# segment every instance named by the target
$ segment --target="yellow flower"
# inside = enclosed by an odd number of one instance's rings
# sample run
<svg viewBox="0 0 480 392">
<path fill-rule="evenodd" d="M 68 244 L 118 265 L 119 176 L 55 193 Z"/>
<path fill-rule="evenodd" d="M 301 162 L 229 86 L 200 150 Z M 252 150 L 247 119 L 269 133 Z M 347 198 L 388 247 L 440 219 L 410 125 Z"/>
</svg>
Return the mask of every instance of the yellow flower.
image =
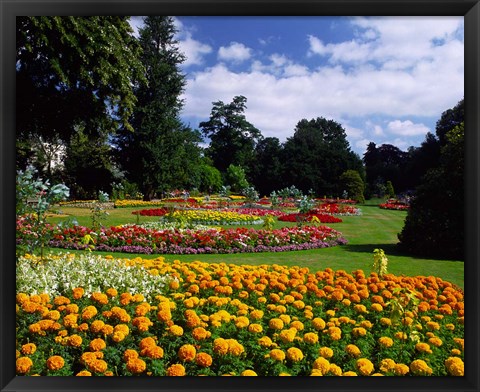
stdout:
<svg viewBox="0 0 480 392">
<path fill-rule="evenodd" d="M 332 349 L 328 347 L 321 347 L 319 350 L 319 352 L 320 356 L 324 358 L 329 359 L 333 357 L 334 353 Z"/>
<path fill-rule="evenodd" d="M 106 348 L 106 344 L 104 340 L 100 338 L 98 338 L 91 341 L 89 347 L 91 351 L 98 351 L 102 350 Z"/>
<path fill-rule="evenodd" d="M 443 341 L 440 338 L 436 337 L 430 337 L 428 341 L 429 343 L 436 347 L 439 347 L 443 345 Z"/>
<path fill-rule="evenodd" d="M 126 349 L 123 356 L 124 361 L 127 362 L 134 359 L 139 357 L 139 356 L 138 352 L 132 349 Z"/>
<path fill-rule="evenodd" d="M 263 329 L 262 325 L 254 323 L 253 323 L 248 326 L 248 331 L 252 333 L 260 333 L 264 330 Z"/>
<path fill-rule="evenodd" d="M 413 361 L 410 365 L 410 371 L 415 375 L 419 375 L 423 376 L 427 375 L 431 375 L 433 371 L 432 370 L 427 364 L 424 360 L 418 359 Z"/>
<path fill-rule="evenodd" d="M 58 370 L 62 368 L 63 368 L 64 364 L 65 364 L 64 359 L 60 356 L 56 355 L 49 358 L 48 358 L 46 362 L 47 368 L 54 371 L 54 370 Z"/>
<path fill-rule="evenodd" d="M 258 339 L 258 341 L 259 345 L 263 347 L 270 347 L 273 343 L 269 336 L 264 336 Z"/>
<path fill-rule="evenodd" d="M 269 322 L 269 327 L 276 330 L 280 330 L 284 328 L 284 323 L 281 319 L 277 318 L 272 318 Z"/>
<path fill-rule="evenodd" d="M 430 347 L 427 343 L 417 343 L 415 346 L 415 348 L 417 351 L 426 353 L 431 354 L 432 352 L 431 348 Z"/>
<path fill-rule="evenodd" d="M 357 376 L 357 373 L 356 373 L 352 371 L 348 371 L 346 372 L 345 372 L 341 375 L 344 376 Z"/>
<path fill-rule="evenodd" d="M 92 373 L 86 370 L 83 370 L 79 372 L 75 375 L 78 376 L 92 376 Z"/>
<path fill-rule="evenodd" d="M 173 325 L 169 327 L 168 331 L 174 336 L 182 336 L 184 332 L 182 327 L 177 325 Z"/>
<path fill-rule="evenodd" d="M 352 332 L 354 336 L 359 337 L 366 336 L 367 332 L 365 328 L 361 327 L 356 327 L 358 328 L 353 328 Z"/>
<path fill-rule="evenodd" d="M 100 332 L 104 326 L 106 324 L 101 320 L 96 320 L 92 322 L 90 326 L 90 331 L 95 334 Z"/>
<path fill-rule="evenodd" d="M 329 336 L 330 334 L 331 339 L 336 341 L 341 339 L 341 336 L 342 332 L 340 328 L 336 327 L 329 327 L 328 330 Z"/>
<path fill-rule="evenodd" d="M 295 328 L 291 328 L 287 330 L 283 330 L 279 333 L 279 337 L 283 343 L 292 343 L 296 335 L 297 331 Z"/>
<path fill-rule="evenodd" d="M 83 341 L 81 336 L 74 334 L 75 335 L 71 335 L 68 339 L 68 345 L 74 347 L 80 347 Z"/>
<path fill-rule="evenodd" d="M 389 358 L 384 358 L 380 363 L 379 370 L 383 372 L 388 372 L 394 370 L 396 365 L 395 361 Z"/>
<path fill-rule="evenodd" d="M 356 365 L 357 368 L 361 375 L 366 376 L 370 375 L 374 370 L 374 366 L 372 362 L 369 359 L 365 358 L 361 358 L 357 360 Z"/>
<path fill-rule="evenodd" d="M 408 366 L 404 364 L 395 364 L 394 371 L 394 373 L 398 376 L 403 376 L 409 372 L 410 370 Z"/>
<path fill-rule="evenodd" d="M 239 316 L 241 317 L 237 317 L 235 321 L 235 325 L 236 327 L 241 329 L 246 328 L 249 324 L 250 323 L 248 318 L 244 316 Z"/>
<path fill-rule="evenodd" d="M 361 353 L 360 349 L 355 345 L 353 344 L 348 344 L 346 347 L 346 352 L 350 355 L 354 357 L 358 357 Z"/>
<path fill-rule="evenodd" d="M 163 358 L 164 354 L 164 350 L 161 347 L 157 346 L 149 346 L 141 350 L 140 354 L 149 358 L 154 359 L 159 359 Z"/>
<path fill-rule="evenodd" d="M 20 374 L 24 374 L 29 372 L 29 371 L 33 365 L 33 364 L 32 360 L 28 357 L 19 357 L 16 361 L 16 372 Z"/>
<path fill-rule="evenodd" d="M 313 327 L 317 330 L 323 330 L 326 326 L 326 325 L 325 321 L 321 318 L 314 318 L 312 321 L 312 323 Z"/>
<path fill-rule="evenodd" d="M 302 360 L 303 360 L 304 356 L 303 352 L 299 349 L 295 347 L 291 347 L 287 350 L 287 354 L 286 355 L 289 360 L 293 362 L 298 362 Z"/>
<path fill-rule="evenodd" d="M 178 355 L 181 360 L 186 361 L 192 361 L 195 359 L 196 353 L 196 349 L 193 345 L 187 344 L 182 345 L 178 351 Z"/>
<path fill-rule="evenodd" d="M 258 320 L 262 318 L 263 318 L 264 314 L 265 313 L 261 310 L 256 309 L 251 312 L 250 313 L 250 318 L 254 320 Z"/>
<path fill-rule="evenodd" d="M 108 367 L 108 363 L 101 359 L 96 359 L 88 364 L 88 369 L 96 373 L 105 373 Z"/>
<path fill-rule="evenodd" d="M 229 339 L 227 340 L 228 346 L 228 353 L 237 356 L 241 355 L 244 351 L 244 349 L 243 345 L 238 342 L 237 340 L 233 339 Z"/>
<path fill-rule="evenodd" d="M 118 343 L 124 340 L 126 336 L 125 335 L 123 332 L 119 331 L 115 331 L 113 334 L 112 339 L 114 342 Z"/>
<path fill-rule="evenodd" d="M 214 352 L 220 355 L 224 355 L 228 353 L 229 349 L 229 345 L 227 341 L 225 339 L 221 338 L 216 338 L 214 341 L 214 346 L 213 348 Z"/>
<path fill-rule="evenodd" d="M 257 373 L 255 371 L 247 369 L 248 370 L 245 370 L 239 375 L 244 376 L 257 376 Z"/>
<path fill-rule="evenodd" d="M 304 325 L 301 321 L 297 320 L 291 322 L 290 327 L 297 329 L 298 331 L 302 331 L 304 329 Z"/>
<path fill-rule="evenodd" d="M 449 374 L 453 376 L 464 376 L 464 363 L 462 359 L 457 357 L 450 357 L 446 360 L 445 361 L 445 365 Z"/>
<path fill-rule="evenodd" d="M 331 365 L 329 361 L 326 358 L 322 357 L 318 357 L 313 363 L 313 369 L 316 370 L 320 371 L 321 374 L 324 375 L 330 371 L 330 367 Z"/>
<path fill-rule="evenodd" d="M 378 340 L 381 346 L 388 348 L 393 346 L 393 340 L 389 337 L 380 337 L 379 340 Z"/>
<path fill-rule="evenodd" d="M 184 376 L 186 375 L 186 371 L 182 364 L 174 364 L 167 368 L 167 373 L 166 371 L 167 376 Z"/>
<path fill-rule="evenodd" d="M 270 358 L 278 361 L 282 361 L 284 360 L 286 356 L 284 352 L 282 350 L 278 349 L 272 349 L 269 354 L 269 356 Z"/>
<path fill-rule="evenodd" d="M 330 364 L 330 367 L 328 373 L 329 373 L 335 376 L 341 376 L 342 374 L 342 370 L 338 365 L 334 364 Z"/>
<path fill-rule="evenodd" d="M 317 343 L 319 339 L 318 338 L 318 334 L 310 332 L 304 334 L 303 339 L 306 343 L 312 344 L 316 344 Z"/>
</svg>

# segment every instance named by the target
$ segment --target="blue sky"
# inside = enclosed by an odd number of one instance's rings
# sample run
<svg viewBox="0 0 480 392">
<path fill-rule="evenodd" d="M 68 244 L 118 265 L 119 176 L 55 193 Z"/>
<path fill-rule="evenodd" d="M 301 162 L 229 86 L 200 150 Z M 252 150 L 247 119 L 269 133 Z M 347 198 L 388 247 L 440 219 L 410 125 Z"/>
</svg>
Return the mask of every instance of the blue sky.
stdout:
<svg viewBox="0 0 480 392">
<path fill-rule="evenodd" d="M 208 120 L 214 101 L 230 102 L 235 95 L 244 95 L 247 99 L 246 119 L 262 132 L 263 136 L 276 136 L 282 142 L 292 135 L 299 120 L 320 117 L 335 120 L 344 127 L 352 150 L 362 156 L 369 141 L 378 144 L 390 143 L 405 151 L 410 146 L 419 146 L 429 131 L 435 134 L 435 124 L 445 110 L 454 107 L 464 96 L 464 17 L 324 17 L 320 16 L 292 17 L 277 16 L 267 17 L 206 17 L 175 17 L 179 47 L 187 58 L 181 69 L 186 75 L 187 83 L 183 97 L 185 103 L 182 113 L 182 120 L 193 128 L 198 128 L 199 122 Z M 136 30 L 142 23 L 141 17 L 133 17 L 131 22 Z"/>
</svg>

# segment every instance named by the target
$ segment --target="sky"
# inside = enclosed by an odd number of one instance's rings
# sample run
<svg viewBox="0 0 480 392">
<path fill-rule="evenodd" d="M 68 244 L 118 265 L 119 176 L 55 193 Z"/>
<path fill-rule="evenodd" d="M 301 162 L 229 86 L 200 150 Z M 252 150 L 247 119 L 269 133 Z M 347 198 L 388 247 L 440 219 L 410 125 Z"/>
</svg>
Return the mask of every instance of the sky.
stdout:
<svg viewBox="0 0 480 392">
<path fill-rule="evenodd" d="M 180 69 L 186 76 L 185 91 L 181 97 L 185 103 L 180 118 L 193 129 L 199 129 L 199 122 L 209 120 L 213 102 L 221 101 L 228 105 L 235 96 L 242 95 L 247 98 L 245 114 L 247 120 L 260 130 L 264 137 L 277 137 L 282 143 L 294 134 L 296 124 L 301 120 L 322 117 L 336 121 L 345 129 L 351 149 L 362 157 L 369 143 L 394 145 L 405 151 L 411 146 L 420 146 L 428 132 L 435 134 L 435 125 L 443 112 L 455 106 L 464 97 L 464 18 L 457 16 L 374 17 L 278 16 L 266 17 L 183 16 L 175 18 L 179 50 L 187 56 Z M 142 17 L 131 17 L 131 23 L 136 33 L 142 24 Z"/>
</svg>

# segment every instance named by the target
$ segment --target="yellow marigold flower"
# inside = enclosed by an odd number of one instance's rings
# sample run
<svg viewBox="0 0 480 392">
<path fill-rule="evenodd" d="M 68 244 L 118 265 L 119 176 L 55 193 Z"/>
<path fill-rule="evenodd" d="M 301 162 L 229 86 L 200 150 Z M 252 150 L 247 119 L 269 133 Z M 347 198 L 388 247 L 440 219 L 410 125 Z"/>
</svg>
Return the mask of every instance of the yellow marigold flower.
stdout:
<svg viewBox="0 0 480 392">
<path fill-rule="evenodd" d="M 303 337 L 304 342 L 311 344 L 315 344 L 317 343 L 319 339 L 318 338 L 318 334 L 310 332 L 306 333 L 305 333 Z"/>
<path fill-rule="evenodd" d="M 106 290 L 106 295 L 110 297 L 116 297 L 118 295 L 118 291 L 114 288 L 110 288 Z"/>
<path fill-rule="evenodd" d="M 224 355 L 228 353 L 229 349 L 229 345 L 227 341 L 225 339 L 221 338 L 216 338 L 213 344 L 214 344 L 213 348 L 214 352 L 220 355 Z"/>
<path fill-rule="evenodd" d="M 241 355 L 244 351 L 244 349 L 243 345 L 238 342 L 237 340 L 233 339 L 229 339 L 227 340 L 229 348 L 228 351 L 228 352 L 233 355 L 237 356 Z"/>
<path fill-rule="evenodd" d="M 175 290 L 179 289 L 180 285 L 178 281 L 176 280 L 172 280 L 171 282 L 170 280 L 169 287 L 171 290 Z"/>
<path fill-rule="evenodd" d="M 78 376 L 92 376 L 92 373 L 87 370 L 83 370 L 79 372 L 75 375 Z"/>
<path fill-rule="evenodd" d="M 432 331 L 437 330 L 441 329 L 440 328 L 440 325 L 436 322 L 430 321 L 429 323 L 428 321 L 426 325 L 428 329 Z"/>
<path fill-rule="evenodd" d="M 263 329 L 262 325 L 254 323 L 253 323 L 248 326 L 248 331 L 252 333 L 260 333 L 264 330 Z"/>
<path fill-rule="evenodd" d="M 132 358 L 127 362 L 126 366 L 128 371 L 134 374 L 136 374 L 143 373 L 146 369 L 146 362 L 139 358 Z"/>
<path fill-rule="evenodd" d="M 283 330 L 279 333 L 279 337 L 283 343 L 292 343 L 296 335 L 297 331 L 295 328 L 289 328 L 291 329 Z"/>
<path fill-rule="evenodd" d="M 102 350 L 106 348 L 106 344 L 104 340 L 100 338 L 98 338 L 91 341 L 89 347 L 91 351 L 98 351 Z"/>
<path fill-rule="evenodd" d="M 314 361 L 312 366 L 313 368 L 314 369 L 320 371 L 322 375 L 325 375 L 330 369 L 330 363 L 327 359 L 323 357 L 319 357 Z"/>
<path fill-rule="evenodd" d="M 258 341 L 259 345 L 263 347 L 270 347 L 273 343 L 269 336 L 264 336 L 258 339 Z"/>
<path fill-rule="evenodd" d="M 121 332 L 126 336 L 128 335 L 130 331 L 128 325 L 124 324 L 117 324 L 114 328 L 114 332 Z"/>
<path fill-rule="evenodd" d="M 447 323 L 449 324 L 445 324 L 445 328 L 451 331 L 455 330 L 455 325 L 451 323 Z"/>
<path fill-rule="evenodd" d="M 277 318 L 272 318 L 269 322 L 269 327 L 276 330 L 280 330 L 284 328 L 284 323 L 281 319 Z"/>
<path fill-rule="evenodd" d="M 152 337 L 146 337 L 141 340 L 139 344 L 140 349 L 143 349 L 152 346 L 156 346 L 156 342 L 154 338 Z"/>
<path fill-rule="evenodd" d="M 24 344 L 21 349 L 22 354 L 27 355 L 31 355 L 35 353 L 37 348 L 35 344 L 33 343 L 26 343 L 28 344 Z"/>
<path fill-rule="evenodd" d="M 186 375 L 186 371 L 183 365 L 179 364 L 174 364 L 167 368 L 166 376 L 184 376 Z"/>
<path fill-rule="evenodd" d="M 287 349 L 287 355 L 286 353 L 287 359 L 288 359 L 293 362 L 298 362 L 302 360 L 303 360 L 304 356 L 303 352 L 299 349 L 295 347 L 289 347 L 291 348 Z"/>
<path fill-rule="evenodd" d="M 291 322 L 291 317 L 287 314 L 281 314 L 279 317 L 279 319 L 283 321 L 284 325 L 289 325 Z"/>
<path fill-rule="evenodd" d="M 106 294 L 99 292 L 96 292 L 92 293 L 90 298 L 94 301 L 97 302 L 102 305 L 108 304 L 108 297 Z"/>
<path fill-rule="evenodd" d="M 112 339 L 114 342 L 118 343 L 124 340 L 126 336 L 123 332 L 119 331 L 115 331 L 113 334 Z"/>
<path fill-rule="evenodd" d="M 393 345 L 393 340 L 389 337 L 380 337 L 378 341 L 379 341 L 380 345 L 386 348 L 392 347 Z"/>
<path fill-rule="evenodd" d="M 415 348 L 417 351 L 426 353 L 431 354 L 432 352 L 432 351 L 429 344 L 425 343 L 417 343 L 415 346 Z"/>
<path fill-rule="evenodd" d="M 407 374 L 410 370 L 410 369 L 407 365 L 403 364 L 399 363 L 401 364 L 395 364 L 394 369 L 393 368 L 395 375 L 399 376 L 403 376 Z"/>
<path fill-rule="evenodd" d="M 98 359 L 95 353 L 93 352 L 86 352 L 81 355 L 81 360 L 80 358 L 81 363 L 82 363 L 88 366 L 88 364 Z"/>
<path fill-rule="evenodd" d="M 253 320 L 258 320 L 263 318 L 264 314 L 265 313 L 261 310 L 256 309 L 250 312 L 250 318 Z"/>
<path fill-rule="evenodd" d="M 338 365 L 334 364 L 330 364 L 330 366 L 328 372 L 328 373 L 333 375 L 336 376 L 341 376 L 342 374 L 342 370 Z"/>
<path fill-rule="evenodd" d="M 391 326 L 392 324 L 392 322 L 390 318 L 386 318 L 384 317 L 380 319 L 380 324 L 384 326 Z"/>
<path fill-rule="evenodd" d="M 66 305 L 65 310 L 66 313 L 69 314 L 75 314 L 79 312 L 79 308 L 77 304 L 68 304 L 70 305 Z"/>
<path fill-rule="evenodd" d="M 297 300 L 293 302 L 292 306 L 298 310 L 300 310 L 304 308 L 305 307 L 305 303 L 304 302 L 300 300 Z"/>
<path fill-rule="evenodd" d="M 418 359 L 413 361 L 410 365 L 410 371 L 415 375 L 425 376 L 426 375 L 431 375 L 433 371 L 432 370 L 427 364 L 424 360 Z"/>
<path fill-rule="evenodd" d="M 87 320 L 93 318 L 98 312 L 95 306 L 87 306 L 82 312 L 82 319 Z"/>
<path fill-rule="evenodd" d="M 360 304 L 356 304 L 355 306 L 354 304 L 354 310 L 358 313 L 365 314 L 363 313 L 368 313 L 368 311 L 366 307 L 364 305 Z"/>
<path fill-rule="evenodd" d="M 321 347 L 319 350 L 319 355 L 324 358 L 329 359 L 333 357 L 334 353 L 334 352 L 331 348 L 327 347 Z"/>
<path fill-rule="evenodd" d="M 369 320 L 365 320 L 360 323 L 360 327 L 362 327 L 368 329 L 372 328 L 373 326 L 373 325 Z"/>
<path fill-rule="evenodd" d="M 452 349 L 451 352 L 452 355 L 461 355 L 461 351 L 458 349 Z"/>
<path fill-rule="evenodd" d="M 336 327 L 329 327 L 328 332 L 331 338 L 331 339 L 336 341 L 341 339 L 341 335 L 342 333 L 340 328 Z"/>
<path fill-rule="evenodd" d="M 462 359 L 457 357 L 450 357 L 446 360 L 445 361 L 445 365 L 449 374 L 453 376 L 464 376 L 464 363 Z"/>
<path fill-rule="evenodd" d="M 128 349 L 124 351 L 123 358 L 126 363 L 127 362 L 131 360 L 139 357 L 139 356 L 138 352 L 132 349 Z"/>
<path fill-rule="evenodd" d="M 196 355 L 196 349 L 193 345 L 188 344 L 182 345 L 178 351 L 178 355 L 181 360 L 186 361 L 193 361 Z"/>
<path fill-rule="evenodd" d="M 64 359 L 60 356 L 56 355 L 48 358 L 46 362 L 47 368 L 54 371 L 63 368 L 64 364 L 65 364 Z"/>
<path fill-rule="evenodd" d="M 151 310 L 151 306 L 147 303 L 141 303 L 143 304 L 138 305 L 135 310 L 135 315 L 138 316 L 145 316 Z"/>
<path fill-rule="evenodd" d="M 361 353 L 360 349 L 355 345 L 353 344 L 348 344 L 345 349 L 348 354 L 354 357 L 358 357 Z"/>
<path fill-rule="evenodd" d="M 177 325 L 173 325 L 168 328 L 169 333 L 170 333 L 174 336 L 182 336 L 184 332 L 182 327 Z"/>
<path fill-rule="evenodd" d="M 32 360 L 28 357 L 19 357 L 16 361 L 16 372 L 20 374 L 24 374 L 29 372 L 33 364 Z"/>
<path fill-rule="evenodd" d="M 341 375 L 344 376 L 358 376 L 357 373 L 356 373 L 352 371 L 349 371 L 345 372 Z"/>
<path fill-rule="evenodd" d="M 21 305 L 24 303 L 29 301 L 29 296 L 27 294 L 23 293 L 18 293 L 16 296 L 16 302 Z"/>
<path fill-rule="evenodd" d="M 94 372 L 97 373 L 103 373 L 107 371 L 108 365 L 104 360 L 100 359 L 96 359 L 95 361 L 90 362 L 87 366 L 89 370 Z"/>
<path fill-rule="evenodd" d="M 80 336 L 76 334 L 72 334 L 68 339 L 68 345 L 74 347 L 79 347 L 81 346 L 83 341 L 81 336 Z"/>
<path fill-rule="evenodd" d="M 377 303 L 373 303 L 371 306 L 371 309 L 377 312 L 379 312 L 383 311 L 383 306 L 381 304 Z"/>
<path fill-rule="evenodd" d="M 241 317 L 237 317 L 235 321 L 235 326 L 240 329 L 245 328 L 249 325 L 250 322 L 248 318 L 244 316 L 239 316 Z"/>
<path fill-rule="evenodd" d="M 197 354 L 195 358 L 195 361 L 198 366 L 205 367 L 209 367 L 212 365 L 213 361 L 212 356 L 207 353 L 201 352 Z"/>
<path fill-rule="evenodd" d="M 52 310 L 48 312 L 45 317 L 47 319 L 56 321 L 60 319 L 61 315 L 59 314 L 61 313 L 56 310 Z"/>
<path fill-rule="evenodd" d="M 112 325 L 106 324 L 105 324 L 101 330 L 101 334 L 109 336 L 112 335 L 114 331 L 114 327 Z"/>
<path fill-rule="evenodd" d="M 278 349 L 272 349 L 268 355 L 271 359 L 279 361 L 281 361 L 285 360 L 286 355 L 285 354 L 282 350 Z"/>
<path fill-rule="evenodd" d="M 297 331 L 302 331 L 304 329 L 304 325 L 301 321 L 297 320 L 294 321 L 290 323 L 290 327 L 297 329 Z"/>
<path fill-rule="evenodd" d="M 354 336 L 359 337 L 366 336 L 367 332 L 365 328 L 361 327 L 356 327 L 358 328 L 353 328 L 352 332 Z"/>
<path fill-rule="evenodd" d="M 395 361 L 389 358 L 384 358 L 380 363 L 379 370 L 383 372 L 388 372 L 394 370 L 396 365 Z"/>
<path fill-rule="evenodd" d="M 314 318 L 312 321 L 312 323 L 313 327 L 317 330 L 323 330 L 326 326 L 326 325 L 325 321 L 321 318 Z"/>
<path fill-rule="evenodd" d="M 136 293 L 132 298 L 133 302 L 143 302 L 145 299 L 145 297 L 140 293 Z"/>
<path fill-rule="evenodd" d="M 432 345 L 436 347 L 439 347 L 443 345 L 443 341 L 440 338 L 436 337 L 433 337 L 429 338 L 428 342 Z"/>
<path fill-rule="evenodd" d="M 374 370 L 374 366 L 372 362 L 369 359 L 365 358 L 361 358 L 357 360 L 356 365 L 357 368 L 361 375 L 366 376 L 370 375 Z"/>
<path fill-rule="evenodd" d="M 73 298 L 77 300 L 78 299 L 79 299 L 83 296 L 85 292 L 83 288 L 79 287 L 78 288 L 74 288 L 72 291 Z"/>
<path fill-rule="evenodd" d="M 396 332 L 394 336 L 399 339 L 403 340 L 407 340 L 408 338 L 407 334 L 404 332 L 398 331 L 400 332 Z"/>
<path fill-rule="evenodd" d="M 255 371 L 248 369 L 246 370 L 245 370 L 239 375 L 244 376 L 258 376 L 258 375 Z"/>
</svg>

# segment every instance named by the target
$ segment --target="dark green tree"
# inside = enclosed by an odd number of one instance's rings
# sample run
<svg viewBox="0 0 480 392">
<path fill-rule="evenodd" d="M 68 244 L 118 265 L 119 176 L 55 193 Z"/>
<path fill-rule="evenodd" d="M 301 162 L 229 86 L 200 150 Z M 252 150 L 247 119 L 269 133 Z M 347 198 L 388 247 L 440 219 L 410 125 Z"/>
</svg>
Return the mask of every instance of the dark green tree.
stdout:
<svg viewBox="0 0 480 392">
<path fill-rule="evenodd" d="M 346 132 L 340 124 L 334 121 L 323 118 L 309 120 L 303 119 L 297 125 L 293 136 L 287 139 L 284 145 L 282 160 L 284 164 L 284 183 L 289 184 L 294 184 L 305 193 L 311 190 L 318 195 L 340 195 L 342 191 L 339 186 L 338 181 L 341 174 L 348 169 L 357 170 L 364 177 L 363 165 L 358 155 L 351 151 L 349 144 L 346 138 Z"/>
<path fill-rule="evenodd" d="M 119 16 L 100 16 L 78 17 L 42 16 L 40 17 L 17 17 L 16 36 L 17 55 L 16 60 L 16 132 L 19 154 L 16 164 L 25 165 L 29 161 L 25 157 L 39 139 L 51 145 L 60 141 L 67 145 L 76 131 L 76 126 L 80 124 L 88 136 L 96 137 L 115 132 L 119 126 L 132 130 L 129 119 L 136 101 L 132 86 L 135 79 L 140 80 L 144 68 L 139 60 L 140 47 L 133 36 L 127 17 Z"/>
<path fill-rule="evenodd" d="M 251 178 L 252 183 L 259 192 L 261 196 L 268 195 L 273 191 L 282 188 L 282 167 L 281 156 L 283 148 L 278 138 L 274 137 L 266 137 L 258 142 L 255 149 L 255 155 L 252 167 L 251 168 Z"/>
<path fill-rule="evenodd" d="M 360 175 L 357 171 L 353 170 L 348 170 L 341 174 L 339 180 L 341 188 L 347 192 L 349 199 L 355 200 L 359 203 L 365 203 L 364 192 L 364 187 L 365 189 L 364 183 Z"/>
<path fill-rule="evenodd" d="M 463 260 L 464 255 L 464 238 L 465 232 L 464 223 L 464 126 L 461 122 L 445 134 L 445 144 L 441 149 L 440 163 L 438 167 L 429 170 L 423 179 L 423 183 L 417 188 L 416 195 L 412 202 L 402 231 L 399 235 L 400 248 L 417 255 L 431 257 L 447 258 Z"/>
<path fill-rule="evenodd" d="M 141 61 L 146 70 L 144 80 L 137 80 L 134 91 L 138 101 L 131 120 L 135 132 L 124 129 L 120 132 L 115 142 L 121 167 L 126 171 L 127 178 L 138 185 L 146 200 L 150 200 L 157 194 L 161 195 L 168 190 L 193 185 L 195 166 L 200 158 L 200 149 L 197 144 L 201 141 L 200 135 L 181 123 L 179 116 L 183 103 L 179 98 L 185 86 L 185 78 L 178 67 L 186 58 L 179 50 L 178 43 L 175 38 L 176 30 L 173 19 L 165 16 L 149 16 L 144 19 L 144 27 L 139 30 L 139 40 L 142 50 Z"/>
<path fill-rule="evenodd" d="M 262 138 L 261 132 L 246 120 L 245 114 L 247 97 L 242 96 L 235 96 L 230 104 L 226 104 L 221 101 L 213 102 L 213 107 L 208 121 L 202 122 L 199 125 L 204 136 L 210 139 L 210 144 L 206 151 L 206 155 L 212 159 L 214 166 L 223 173 L 225 173 L 230 164 L 240 166 L 245 169 L 248 175 L 250 171 L 251 164 L 254 158 L 254 150 L 257 144 Z"/>
<path fill-rule="evenodd" d="M 230 186 L 230 189 L 234 192 L 240 192 L 249 186 L 246 176 L 245 171 L 241 166 L 230 164 L 227 169 L 225 176 L 226 184 Z"/>
</svg>

